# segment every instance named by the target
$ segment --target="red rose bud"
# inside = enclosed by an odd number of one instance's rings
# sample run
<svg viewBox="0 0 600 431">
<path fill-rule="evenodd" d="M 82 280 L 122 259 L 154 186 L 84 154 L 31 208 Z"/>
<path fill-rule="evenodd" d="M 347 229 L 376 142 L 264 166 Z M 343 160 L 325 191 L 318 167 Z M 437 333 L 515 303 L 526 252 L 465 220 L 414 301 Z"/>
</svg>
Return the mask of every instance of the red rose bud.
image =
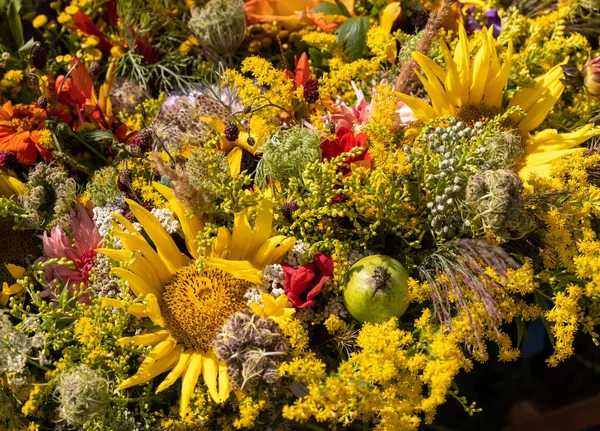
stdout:
<svg viewBox="0 0 600 431">
<path fill-rule="evenodd" d="M 588 60 L 584 65 L 582 70 L 584 86 L 586 89 L 589 95 L 596 98 L 600 98 L 600 56 L 593 59 Z"/>
<path fill-rule="evenodd" d="M 296 308 L 305 308 L 314 305 L 316 302 L 315 298 L 320 292 L 325 283 L 333 276 L 334 262 L 331 257 L 320 253 L 315 253 L 314 262 L 308 263 L 299 268 L 295 268 L 288 264 L 281 264 L 284 271 L 284 290 L 290 301 Z"/>
</svg>

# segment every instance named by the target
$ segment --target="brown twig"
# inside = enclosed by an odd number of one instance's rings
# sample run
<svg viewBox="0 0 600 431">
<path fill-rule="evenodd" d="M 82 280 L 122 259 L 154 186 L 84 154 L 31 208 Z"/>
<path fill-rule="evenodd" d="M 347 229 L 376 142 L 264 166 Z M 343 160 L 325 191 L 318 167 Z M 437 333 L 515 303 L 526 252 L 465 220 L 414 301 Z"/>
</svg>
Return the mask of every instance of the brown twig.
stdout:
<svg viewBox="0 0 600 431">
<path fill-rule="evenodd" d="M 447 16 L 451 7 L 455 0 L 444 0 L 439 10 L 431 14 L 414 51 L 427 55 L 429 52 L 438 32 Z M 405 62 L 402 66 L 394 87 L 396 91 L 408 94 L 414 86 L 415 70 L 418 66 L 414 59 L 412 58 Z"/>
</svg>

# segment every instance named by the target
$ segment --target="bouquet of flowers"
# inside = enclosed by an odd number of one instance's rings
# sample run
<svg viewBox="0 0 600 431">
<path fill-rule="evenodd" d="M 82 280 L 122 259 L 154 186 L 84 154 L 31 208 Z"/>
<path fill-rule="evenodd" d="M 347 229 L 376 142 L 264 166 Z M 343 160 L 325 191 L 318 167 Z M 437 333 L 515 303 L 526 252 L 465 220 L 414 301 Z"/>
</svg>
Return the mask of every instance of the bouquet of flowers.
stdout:
<svg viewBox="0 0 600 431">
<path fill-rule="evenodd" d="M 231 430 L 344 429 L 415 430 L 435 422 L 437 409 L 452 398 L 470 415 L 481 412 L 474 400 L 463 397 L 454 381 L 493 356 L 501 361 L 517 361 L 532 322 L 543 322 L 552 351 L 546 365 L 553 368 L 574 354 L 575 336 L 589 337 L 597 344 L 600 315 L 600 132 L 600 4 L 587 0 L 440 1 L 420 0 L 219 0 L 197 1 L 88 0 L 25 2 L 0 2 L 0 13 L 7 24 L 0 31 L 0 256 L 0 430 Z"/>
</svg>

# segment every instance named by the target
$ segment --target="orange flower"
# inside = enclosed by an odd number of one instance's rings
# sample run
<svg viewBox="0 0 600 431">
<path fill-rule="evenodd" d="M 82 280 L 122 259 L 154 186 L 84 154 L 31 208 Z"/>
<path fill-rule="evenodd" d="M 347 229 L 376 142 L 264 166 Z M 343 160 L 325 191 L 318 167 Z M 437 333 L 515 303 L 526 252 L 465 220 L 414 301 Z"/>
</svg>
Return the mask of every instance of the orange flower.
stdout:
<svg viewBox="0 0 600 431">
<path fill-rule="evenodd" d="M 285 27 L 291 30 L 298 30 L 311 21 L 311 19 L 321 27 L 327 23 L 327 31 L 331 31 L 330 27 L 333 23 L 335 29 L 340 22 L 343 22 L 343 17 L 336 15 L 330 15 L 326 17 L 321 14 L 314 14 L 309 11 L 323 1 L 319 0 L 251 0 L 245 4 L 247 19 L 248 24 L 277 21 Z M 352 12 L 354 5 L 354 0 L 342 0 L 347 9 Z"/>
<path fill-rule="evenodd" d="M 20 163 L 26 165 L 31 165 L 38 159 L 38 152 L 44 160 L 49 161 L 51 158 L 51 151 L 41 146 L 39 140 L 40 136 L 40 132 L 44 127 L 44 122 L 46 119 L 46 112 L 38 107 L 35 103 L 27 105 L 18 104 L 13 106 L 11 101 L 7 101 L 0 109 L 0 150 L 11 151 L 15 152 Z"/>
</svg>

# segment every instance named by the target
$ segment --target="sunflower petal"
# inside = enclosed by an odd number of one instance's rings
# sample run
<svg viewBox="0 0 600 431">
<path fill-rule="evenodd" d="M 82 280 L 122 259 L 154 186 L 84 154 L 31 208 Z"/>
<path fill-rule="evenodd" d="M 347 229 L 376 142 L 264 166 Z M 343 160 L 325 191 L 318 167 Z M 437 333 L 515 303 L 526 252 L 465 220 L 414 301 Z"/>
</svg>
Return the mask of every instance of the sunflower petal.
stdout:
<svg viewBox="0 0 600 431">
<path fill-rule="evenodd" d="M 235 214 L 233 231 L 232 236 L 231 250 L 230 251 L 229 258 L 233 260 L 244 260 L 252 241 L 252 230 L 248 218 L 248 209 L 245 209 Z"/>
<path fill-rule="evenodd" d="M 192 354 L 192 350 L 188 350 L 182 352 L 176 365 L 156 389 L 157 394 L 161 392 L 171 386 L 186 371 L 189 362 Z"/>
<path fill-rule="evenodd" d="M 148 294 L 145 299 L 146 306 L 146 310 L 150 319 L 157 325 L 161 327 L 166 328 L 167 326 L 161 314 L 160 309 L 157 298 L 154 294 Z"/>
<path fill-rule="evenodd" d="M 138 369 L 137 373 L 133 376 L 127 379 L 121 383 L 120 388 L 125 389 L 145 382 L 170 369 L 175 365 L 184 346 L 178 345 L 174 339 L 168 339 L 157 344 L 146 357 Z"/>
<path fill-rule="evenodd" d="M 227 156 L 227 160 L 231 177 L 235 178 L 238 177 L 241 171 L 241 166 L 243 151 L 241 148 L 236 146 L 231 150 Z"/>
<path fill-rule="evenodd" d="M 103 304 L 109 305 L 115 308 L 120 309 L 126 309 L 128 313 L 137 317 L 148 317 L 148 313 L 146 311 L 146 305 L 139 303 L 132 304 L 128 302 L 112 298 L 99 298 L 99 301 Z"/>
<path fill-rule="evenodd" d="M 218 360 L 215 353 L 211 349 L 206 355 L 203 360 L 203 377 L 205 384 L 208 388 L 210 394 L 212 398 L 216 403 L 220 403 L 220 398 L 217 389 Z"/>
<path fill-rule="evenodd" d="M 431 118 L 438 116 L 435 110 L 429 105 L 422 100 L 416 97 L 403 94 L 397 94 L 398 99 L 405 103 L 412 111 L 414 116 L 422 121 L 426 121 Z"/>
<path fill-rule="evenodd" d="M 246 260 L 251 260 L 257 251 L 269 238 L 272 232 L 273 210 L 273 201 L 268 198 L 263 198 L 258 210 L 255 223 L 252 234 L 252 242 L 249 248 L 248 253 L 245 257 Z"/>
<path fill-rule="evenodd" d="M 231 235 L 228 230 L 228 229 L 224 227 L 220 227 L 218 230 L 217 236 L 213 243 L 211 247 L 211 256 L 218 258 L 225 258 L 229 252 L 231 245 Z"/>
<path fill-rule="evenodd" d="M 187 369 L 183 378 L 181 394 L 180 410 L 179 412 L 182 417 L 185 415 L 188 409 L 190 399 L 199 377 L 202 370 L 203 360 L 203 356 L 201 352 L 196 352 L 191 355 Z"/>
<path fill-rule="evenodd" d="M 253 259 L 254 267 L 257 268 L 263 268 L 267 265 L 277 263 L 283 256 L 286 253 L 295 245 L 295 238 L 289 238 L 283 235 L 278 235 L 268 239 L 257 251 Z"/>
<path fill-rule="evenodd" d="M 160 222 L 155 216 L 136 202 L 129 199 L 125 199 L 129 206 L 131 211 L 142 225 L 148 235 L 154 243 L 157 249 L 159 255 L 166 264 L 171 274 L 182 267 L 186 263 L 183 258 L 182 254 L 169 234 L 165 231 Z"/>
<path fill-rule="evenodd" d="M 136 274 L 126 269 L 122 268 L 114 267 L 112 270 L 113 273 L 122 279 L 128 282 L 129 286 L 134 294 L 139 297 L 140 296 L 144 297 L 149 294 L 159 295 L 159 292 L 155 288 L 147 283 L 143 278 Z"/>
<path fill-rule="evenodd" d="M 160 330 L 150 333 L 137 335 L 130 337 L 124 337 L 119 339 L 116 344 L 120 346 L 128 345 L 132 343 L 134 346 L 138 346 L 142 345 L 147 346 L 154 345 L 158 343 L 167 339 L 170 334 L 170 330 Z"/>
<path fill-rule="evenodd" d="M 204 225 L 201 218 L 197 215 L 191 215 L 191 210 L 185 205 L 179 202 L 174 195 L 173 190 L 166 186 L 155 181 L 152 186 L 167 199 L 171 208 L 175 213 L 180 222 L 185 239 L 187 248 L 189 252 L 194 258 L 198 258 L 198 250 L 195 241 L 198 234 L 203 228 Z"/>
<path fill-rule="evenodd" d="M 226 401 L 229 395 L 231 389 L 227 371 L 227 364 L 223 361 L 219 361 L 218 368 L 218 376 L 219 394 L 220 402 Z"/>
<path fill-rule="evenodd" d="M 141 253 L 144 258 L 151 264 L 155 271 L 161 286 L 165 285 L 170 280 L 171 275 L 165 263 L 158 254 L 146 241 L 143 237 L 123 232 L 114 234 L 122 242 L 125 249 L 135 251 Z M 162 287 L 160 291 L 162 292 Z"/>
</svg>

